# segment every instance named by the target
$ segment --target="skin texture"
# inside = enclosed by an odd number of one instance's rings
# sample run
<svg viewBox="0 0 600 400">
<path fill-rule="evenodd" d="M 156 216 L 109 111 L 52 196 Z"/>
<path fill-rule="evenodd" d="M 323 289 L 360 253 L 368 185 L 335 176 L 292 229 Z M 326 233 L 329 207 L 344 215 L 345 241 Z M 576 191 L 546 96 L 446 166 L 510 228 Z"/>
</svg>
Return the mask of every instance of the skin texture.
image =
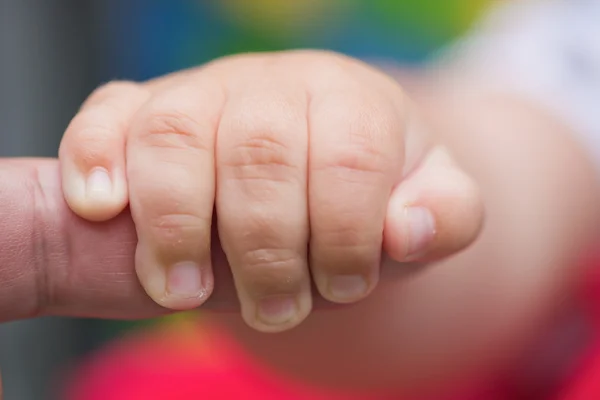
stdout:
<svg viewBox="0 0 600 400">
<path fill-rule="evenodd" d="M 94 92 L 67 129 L 60 150 L 64 193 L 69 206 L 80 216 L 95 221 L 109 219 L 129 204 L 138 237 L 135 262 L 137 274 L 148 295 L 163 307 L 180 310 L 200 306 L 211 294 L 215 282 L 211 257 L 211 227 L 217 227 L 219 241 L 230 265 L 244 321 L 258 331 L 275 332 L 292 329 L 310 314 L 315 293 L 335 304 L 351 304 L 368 296 L 377 286 L 383 249 L 388 257 L 400 262 L 436 260 L 462 249 L 477 237 L 483 218 L 483 208 L 476 185 L 453 161 L 446 148 L 422 126 L 412 104 L 394 79 L 363 63 L 341 55 L 314 51 L 241 55 L 217 60 L 200 68 L 146 83 L 114 82 Z"/>
<path fill-rule="evenodd" d="M 417 110 L 428 128 L 400 130 L 405 149 L 404 167 L 396 177 L 420 189 L 420 204 L 435 210 L 436 222 L 444 222 L 420 260 L 438 259 L 463 249 L 478 233 L 481 215 L 473 188 L 479 186 L 486 209 L 486 222 L 479 238 L 465 251 L 421 270 L 413 264 L 385 260 L 378 286 L 365 300 L 341 309 L 314 312 L 297 327 L 277 335 L 261 335 L 246 315 L 244 323 L 237 314 L 214 314 L 244 344 L 271 365 L 305 379 L 327 385 L 381 389 L 402 387 L 410 392 L 452 381 L 496 372 L 508 365 L 550 320 L 554 309 L 570 296 L 580 271 L 575 261 L 594 237 L 597 224 L 598 184 L 583 152 L 576 145 L 568 129 L 540 110 L 517 99 L 469 89 L 461 78 L 411 93 L 414 106 L 402 110 L 411 116 Z M 70 315 L 127 318 L 149 317 L 168 312 L 148 298 L 133 269 L 139 227 L 135 227 L 127 210 L 108 222 L 90 223 L 74 215 L 62 198 L 61 174 L 69 173 L 64 152 L 62 172 L 54 160 L 4 160 L 0 166 L 0 202 L 5 212 L 0 240 L 0 317 L 5 320 L 45 315 Z M 215 289 L 203 306 L 207 309 L 233 309 L 237 300 L 226 259 L 213 228 L 211 244 L 211 259 Z M 118 186 L 117 196 L 94 203 L 78 202 L 74 195 L 69 204 L 81 214 L 102 219 L 126 206 L 122 188 L 140 190 L 131 184 Z M 406 241 L 393 239 L 402 229 L 383 213 L 381 245 L 397 257 Z M 150 83 L 151 90 L 165 90 L 194 76 L 194 71 Z M 109 152 L 77 151 L 82 160 L 96 161 Z M 390 187 L 387 214 L 395 196 L 410 185 Z M 439 155 L 438 148 L 451 149 L 455 162 Z M 450 185 L 466 177 L 471 176 L 477 185 Z M 351 196 L 337 198 L 339 210 L 353 200 Z M 371 80 L 366 94 L 383 93 Z M 131 202 L 134 216 L 145 208 L 139 203 Z M 123 142 L 122 130 L 117 133 L 112 144 Z M 228 225 L 222 221 L 217 207 L 219 229 Z M 111 116 L 123 107 L 109 106 Z M 76 136 L 72 143 L 87 143 Z M 124 89 L 138 93 L 137 86 Z M 138 116 L 142 125 L 149 120 Z"/>
</svg>

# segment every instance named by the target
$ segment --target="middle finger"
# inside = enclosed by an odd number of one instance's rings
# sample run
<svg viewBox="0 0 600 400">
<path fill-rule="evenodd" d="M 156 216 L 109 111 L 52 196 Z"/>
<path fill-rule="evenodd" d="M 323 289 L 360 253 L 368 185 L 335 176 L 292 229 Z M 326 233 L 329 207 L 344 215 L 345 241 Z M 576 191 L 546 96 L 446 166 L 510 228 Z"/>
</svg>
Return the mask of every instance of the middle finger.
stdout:
<svg viewBox="0 0 600 400">
<path fill-rule="evenodd" d="M 246 79 L 244 84 L 235 88 L 225 107 L 218 132 L 216 149 L 217 165 L 217 188 L 216 205 L 221 243 L 231 266 L 244 320 L 255 329 L 270 332 L 288 329 L 300 323 L 310 312 L 312 305 L 310 290 L 310 275 L 307 263 L 307 246 L 309 231 L 307 204 L 307 163 L 308 139 L 306 115 L 307 97 L 302 85 L 262 71 L 264 78 Z"/>
</svg>

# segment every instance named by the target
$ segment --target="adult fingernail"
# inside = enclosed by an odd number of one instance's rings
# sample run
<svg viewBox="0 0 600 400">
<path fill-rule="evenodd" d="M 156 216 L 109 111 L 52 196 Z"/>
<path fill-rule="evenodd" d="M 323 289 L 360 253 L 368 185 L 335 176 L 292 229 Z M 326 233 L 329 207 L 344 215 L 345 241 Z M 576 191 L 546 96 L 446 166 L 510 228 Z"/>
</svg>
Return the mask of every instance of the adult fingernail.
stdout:
<svg viewBox="0 0 600 400">
<path fill-rule="evenodd" d="M 355 301 L 360 299 L 366 295 L 369 289 L 369 285 L 367 280 L 364 276 L 358 275 L 338 275 L 330 278 L 328 284 L 328 288 L 330 296 L 330 300 L 343 303 Z"/>
<path fill-rule="evenodd" d="M 103 200 L 110 197 L 112 193 L 112 182 L 110 176 L 108 172 L 105 168 L 98 167 L 91 170 L 87 178 L 86 185 L 86 198 L 94 200 Z"/>
<path fill-rule="evenodd" d="M 407 258 L 417 256 L 426 249 L 426 248 L 433 239 L 436 233 L 435 220 L 432 214 L 427 208 L 421 207 L 407 207 L 405 210 L 405 219 L 407 226 L 407 238 L 408 242 L 407 249 Z"/>
<path fill-rule="evenodd" d="M 181 298 L 190 298 L 203 297 L 205 290 L 203 283 L 202 270 L 200 266 L 193 262 L 180 262 L 170 267 L 167 273 L 167 294 Z"/>
<path fill-rule="evenodd" d="M 293 296 L 288 296 L 283 295 L 279 296 L 272 296 L 261 299 L 257 305 L 257 317 L 263 324 L 272 326 L 283 325 L 295 319 L 298 313 L 298 304 L 297 299 Z"/>
</svg>

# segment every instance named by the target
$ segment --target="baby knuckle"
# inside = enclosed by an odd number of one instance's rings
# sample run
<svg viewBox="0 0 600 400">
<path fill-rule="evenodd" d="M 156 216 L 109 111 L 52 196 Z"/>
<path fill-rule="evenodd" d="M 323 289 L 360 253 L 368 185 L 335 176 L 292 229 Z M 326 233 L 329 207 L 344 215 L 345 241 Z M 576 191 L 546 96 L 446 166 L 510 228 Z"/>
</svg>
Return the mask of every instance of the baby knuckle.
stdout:
<svg viewBox="0 0 600 400">
<path fill-rule="evenodd" d="M 244 282 L 256 292 L 282 292 L 284 293 L 297 291 L 305 276 L 305 272 L 304 263 L 301 256 L 292 249 L 272 248 L 259 248 L 243 252 L 239 260 Z"/>
<path fill-rule="evenodd" d="M 107 99 L 119 96 L 123 96 L 136 95 L 144 90 L 139 84 L 131 81 L 115 80 L 104 84 L 95 89 L 82 106 L 83 108 L 91 103 L 101 103 L 107 100 Z"/>
<path fill-rule="evenodd" d="M 206 136 L 207 127 L 190 115 L 174 108 L 170 109 L 151 110 L 145 118 L 142 129 L 138 132 L 138 137 L 148 146 L 163 148 L 190 149 L 198 150 L 207 152 L 213 150 L 212 145 Z"/>
<path fill-rule="evenodd" d="M 281 139 L 282 134 L 266 128 L 247 131 L 243 139 L 234 144 L 222 158 L 222 165 L 230 170 L 234 179 L 246 181 L 250 180 L 281 181 L 299 180 L 301 173 L 300 165 L 294 160 L 293 151 L 287 143 Z"/>
<path fill-rule="evenodd" d="M 330 157 L 324 163 L 323 168 L 336 170 L 344 173 L 366 175 L 380 175 L 388 173 L 388 159 L 384 153 L 368 145 L 353 145 L 333 151 Z"/>
<path fill-rule="evenodd" d="M 176 249 L 189 246 L 191 245 L 199 250 L 203 247 L 201 243 L 209 243 L 210 239 L 210 234 L 211 219 L 195 214 L 181 212 L 181 213 L 164 214 L 149 219 L 149 227 L 154 243 L 162 248 L 167 248 Z"/>
</svg>

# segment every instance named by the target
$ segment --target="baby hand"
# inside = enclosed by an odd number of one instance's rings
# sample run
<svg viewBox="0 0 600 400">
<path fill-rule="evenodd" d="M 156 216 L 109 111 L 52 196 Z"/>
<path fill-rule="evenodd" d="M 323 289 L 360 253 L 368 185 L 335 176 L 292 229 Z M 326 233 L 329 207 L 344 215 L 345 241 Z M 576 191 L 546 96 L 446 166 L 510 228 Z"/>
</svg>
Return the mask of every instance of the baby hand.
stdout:
<svg viewBox="0 0 600 400">
<path fill-rule="evenodd" d="M 483 214 L 478 192 L 472 180 L 459 169 L 441 144 L 418 124 L 416 113 L 395 80 L 358 61 L 331 53 L 301 51 L 270 54 L 242 55 L 221 59 L 198 68 L 144 83 L 116 82 L 103 86 L 90 96 L 68 127 L 60 147 L 64 194 L 71 209 L 83 218 L 99 222 L 114 217 L 129 204 L 138 234 L 135 269 L 148 295 L 163 307 L 181 310 L 200 306 L 214 290 L 211 256 L 211 225 L 216 222 L 219 239 L 232 271 L 244 320 L 257 330 L 274 332 L 289 329 L 307 317 L 312 309 L 311 278 L 321 296 L 334 303 L 352 303 L 364 298 L 376 287 L 383 254 L 399 262 L 432 260 L 457 252 L 472 242 L 479 232 Z"/>
</svg>

